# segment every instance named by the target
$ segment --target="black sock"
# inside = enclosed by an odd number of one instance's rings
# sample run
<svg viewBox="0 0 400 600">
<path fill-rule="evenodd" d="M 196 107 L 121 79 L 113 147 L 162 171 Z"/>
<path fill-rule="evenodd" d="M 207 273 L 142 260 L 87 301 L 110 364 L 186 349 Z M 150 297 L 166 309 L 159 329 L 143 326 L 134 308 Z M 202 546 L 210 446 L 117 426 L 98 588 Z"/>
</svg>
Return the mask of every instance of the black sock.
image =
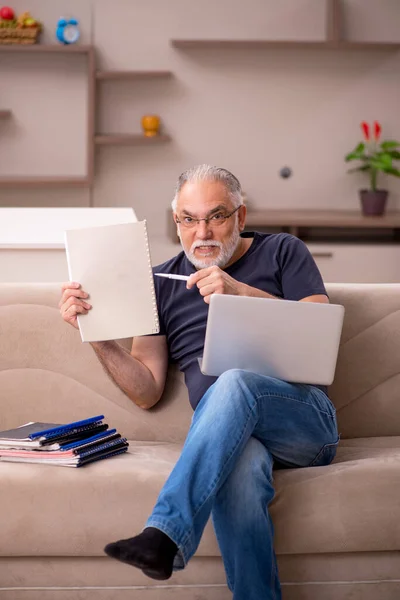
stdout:
<svg viewBox="0 0 400 600">
<path fill-rule="evenodd" d="M 152 527 L 148 527 L 138 536 L 108 544 L 104 550 L 107 555 L 120 561 L 131 565 L 143 570 L 145 574 L 154 579 L 163 580 L 167 579 L 171 577 L 174 558 L 178 550 L 176 544 L 165 534 L 161 531 Z"/>
</svg>

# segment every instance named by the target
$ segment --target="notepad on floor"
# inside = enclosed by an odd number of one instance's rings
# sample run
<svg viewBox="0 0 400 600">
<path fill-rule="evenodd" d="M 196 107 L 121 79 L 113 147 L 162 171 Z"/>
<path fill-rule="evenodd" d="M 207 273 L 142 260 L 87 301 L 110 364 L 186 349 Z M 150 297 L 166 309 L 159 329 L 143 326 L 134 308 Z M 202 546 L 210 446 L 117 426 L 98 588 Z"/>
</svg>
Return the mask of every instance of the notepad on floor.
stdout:
<svg viewBox="0 0 400 600">
<path fill-rule="evenodd" d="M 86 315 L 78 315 L 78 323 L 82 341 L 89 342 L 112 340 L 157 333 L 159 332 L 159 324 L 147 231 L 146 221 L 65 231 L 65 243 L 70 281 L 78 281 L 89 295 L 88 302 L 93 306 Z"/>
</svg>

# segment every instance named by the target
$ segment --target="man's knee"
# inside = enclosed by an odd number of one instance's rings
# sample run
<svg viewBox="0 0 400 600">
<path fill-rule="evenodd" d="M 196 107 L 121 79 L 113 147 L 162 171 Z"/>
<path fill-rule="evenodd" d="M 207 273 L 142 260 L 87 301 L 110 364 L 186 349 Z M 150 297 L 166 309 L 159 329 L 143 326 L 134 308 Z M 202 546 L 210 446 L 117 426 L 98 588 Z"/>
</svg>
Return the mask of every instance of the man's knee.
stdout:
<svg viewBox="0 0 400 600">
<path fill-rule="evenodd" d="M 214 419 L 218 415 L 225 415 L 232 414 L 241 407 L 254 408 L 256 401 L 251 386 L 251 379 L 253 374 L 247 371 L 239 369 L 231 369 L 220 375 L 218 379 L 206 393 L 199 404 L 197 412 L 200 413 L 212 414 Z"/>
<path fill-rule="evenodd" d="M 240 389 L 251 393 L 256 394 L 268 391 L 272 393 L 281 390 L 282 386 L 287 386 L 287 383 L 273 377 L 265 375 L 261 375 L 244 369 L 230 369 L 220 375 L 215 385 L 221 390 L 225 389 L 230 390 L 235 390 Z"/>
<path fill-rule="evenodd" d="M 250 372 L 243 369 L 234 369 L 230 369 L 221 374 L 216 382 L 222 387 L 228 387 L 233 386 L 248 385 L 254 377 L 254 374 Z"/>
</svg>

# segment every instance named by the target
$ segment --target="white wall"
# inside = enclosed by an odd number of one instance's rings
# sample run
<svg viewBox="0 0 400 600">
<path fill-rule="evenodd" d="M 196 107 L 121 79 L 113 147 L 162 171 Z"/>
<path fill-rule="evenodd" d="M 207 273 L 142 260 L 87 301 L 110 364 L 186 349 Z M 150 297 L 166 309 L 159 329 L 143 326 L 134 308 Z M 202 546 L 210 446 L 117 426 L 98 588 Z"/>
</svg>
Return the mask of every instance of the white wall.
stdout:
<svg viewBox="0 0 400 600">
<path fill-rule="evenodd" d="M 171 69 L 174 73 L 172 80 L 99 83 L 97 132 L 138 132 L 140 116 L 154 111 L 161 115 L 165 131 L 174 138 L 170 144 L 148 147 L 101 148 L 96 151 L 96 182 L 93 190 L 0 190 L 1 206 L 106 206 L 134 206 L 138 218 L 147 218 L 152 239 L 170 251 L 166 238 L 166 214 L 177 176 L 187 167 L 203 162 L 225 166 L 239 176 L 254 208 L 328 208 L 359 209 L 357 190 L 367 182 L 359 175 L 347 175 L 343 157 L 360 139 L 359 121 L 381 119 L 385 137 L 400 138 L 399 102 L 400 98 L 400 52 L 366 51 L 340 52 L 309 50 L 176 50 L 168 42 L 174 37 L 268 38 L 279 39 L 323 39 L 325 32 L 325 3 L 321 0 L 205 0 L 200 3 L 196 0 L 116 0 L 112 4 L 107 0 L 68 2 L 68 11 L 83 22 L 83 41 L 93 41 L 96 47 L 99 67 L 106 69 Z M 351 39 L 400 41 L 400 2 L 389 0 L 344 0 L 346 35 Z M 51 87 L 46 74 L 35 68 L 37 88 L 34 94 L 27 93 L 23 101 L 31 107 L 31 120 L 44 104 L 52 119 L 60 108 L 54 101 L 58 92 Z M 50 42 L 56 20 L 65 8 L 65 2 L 50 0 L 31 0 L 29 7 L 34 16 L 44 21 Z M 29 143 L 16 157 L 14 153 L 0 164 L 0 176 L 8 171 L 29 172 L 41 161 Z M 47 160 L 46 170 L 59 169 L 61 137 L 41 116 L 41 127 L 47 137 L 55 137 L 57 164 Z M 381 180 L 391 191 L 389 209 L 400 208 L 400 182 L 393 179 Z M 69 173 L 82 150 L 73 144 L 67 131 L 68 158 L 64 163 Z M 7 156 L 8 135 L 4 137 L 4 124 L 0 123 L 0 156 Z M 70 102 L 70 114 L 82 111 L 81 94 L 77 92 Z M 290 180 L 282 180 L 277 173 L 284 164 L 290 166 L 294 174 Z M 0 88 L 0 108 L 5 89 Z M 22 77 L 29 76 L 24 65 Z M 0 56 L 0 76 L 4 61 Z"/>
</svg>

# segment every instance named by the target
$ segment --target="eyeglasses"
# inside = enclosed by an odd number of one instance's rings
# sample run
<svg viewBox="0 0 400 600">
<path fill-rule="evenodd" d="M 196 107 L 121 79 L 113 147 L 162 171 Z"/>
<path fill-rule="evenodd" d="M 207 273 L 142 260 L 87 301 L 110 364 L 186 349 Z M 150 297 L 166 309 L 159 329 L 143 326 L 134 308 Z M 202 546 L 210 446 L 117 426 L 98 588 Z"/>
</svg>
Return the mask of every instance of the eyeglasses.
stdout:
<svg viewBox="0 0 400 600">
<path fill-rule="evenodd" d="M 186 229 L 191 229 L 199 225 L 200 221 L 205 221 L 206 225 L 212 228 L 216 228 L 222 226 L 226 221 L 229 218 L 239 209 L 241 205 L 240 205 L 231 212 L 232 213 L 227 214 L 220 212 L 205 218 L 198 219 L 188 216 L 186 216 L 181 219 L 176 218 L 175 222 L 180 225 Z"/>
</svg>

